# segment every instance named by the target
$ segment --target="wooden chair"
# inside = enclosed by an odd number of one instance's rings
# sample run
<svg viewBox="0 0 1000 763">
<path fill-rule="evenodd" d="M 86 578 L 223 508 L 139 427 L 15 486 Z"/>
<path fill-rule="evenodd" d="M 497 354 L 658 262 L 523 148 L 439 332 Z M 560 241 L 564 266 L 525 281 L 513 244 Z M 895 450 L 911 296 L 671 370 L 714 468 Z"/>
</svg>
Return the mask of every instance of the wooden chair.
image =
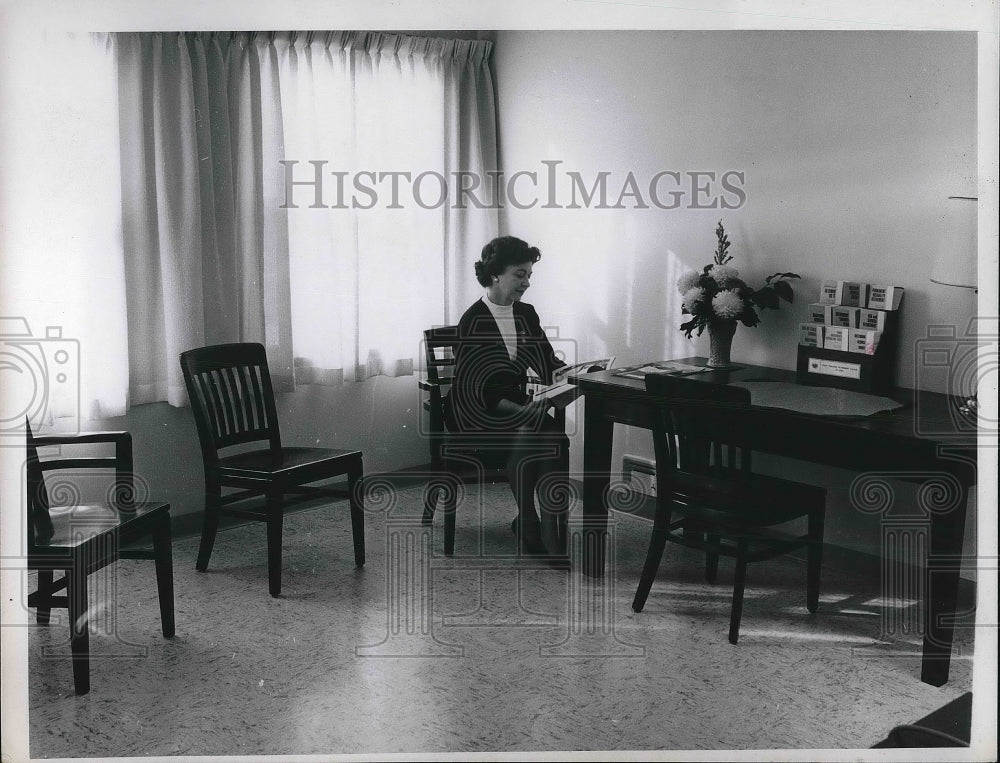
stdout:
<svg viewBox="0 0 1000 763">
<path fill-rule="evenodd" d="M 720 555 L 735 558 L 735 578 L 728 640 L 735 645 L 738 639 L 747 564 L 779 556 L 798 548 L 807 548 L 807 609 L 815 613 L 818 603 L 826 492 L 823 488 L 753 473 L 747 433 L 767 424 L 766 411 L 749 408 L 749 391 L 744 388 L 711 384 L 662 374 L 647 374 L 646 387 L 657 406 L 653 434 L 656 463 L 656 512 L 648 552 L 633 603 L 633 611 L 642 611 L 668 541 L 706 551 L 706 579 L 715 582 Z M 790 533 L 786 524 L 804 518 L 807 525 L 805 534 Z"/>
<path fill-rule="evenodd" d="M 344 499 L 344 490 L 310 484 L 346 475 L 356 566 L 365 564 L 364 519 L 359 485 L 363 475 L 362 452 L 351 450 L 282 446 L 273 391 L 264 347 L 257 343 L 238 343 L 211 346 L 184 351 L 179 358 L 197 427 L 203 457 L 206 501 L 202 535 L 196 567 L 200 572 L 207 569 L 222 514 L 266 522 L 270 595 L 279 596 L 281 588 L 282 530 L 284 509 L 297 502 L 286 497 L 294 493 L 301 500 L 322 496 Z M 232 504 L 263 496 L 264 508 L 230 508 Z M 239 447 L 262 442 L 265 446 L 247 450 Z M 236 491 L 223 495 L 224 488 Z"/>
<path fill-rule="evenodd" d="M 26 469 L 27 473 L 26 532 L 28 570 L 38 570 L 38 589 L 28 596 L 28 606 L 37 608 L 36 619 L 39 624 L 48 624 L 52 607 L 67 607 L 75 689 L 77 694 L 86 694 L 90 691 L 88 575 L 111 564 L 120 558 L 154 560 L 163 637 L 172 638 L 175 632 L 169 503 L 137 501 L 132 468 L 132 441 L 129 432 L 109 432 L 34 436 L 28 424 Z M 105 501 L 99 504 L 71 505 L 51 505 L 44 477 L 45 472 L 70 469 L 74 474 L 91 469 L 114 470 L 114 484 Z M 90 445 L 111 443 L 116 451 L 113 457 L 65 457 L 39 458 L 38 447 Z M 52 493 L 59 498 L 75 493 L 65 483 Z M 151 541 L 152 549 L 134 546 Z M 64 573 L 59 581 L 54 580 L 56 571 Z"/>
<path fill-rule="evenodd" d="M 456 506 L 459 483 L 471 480 L 507 481 L 506 469 L 509 447 L 498 434 L 476 434 L 451 432 L 446 427 L 444 411 L 446 397 L 454 380 L 455 352 L 459 337 L 457 325 L 447 325 L 424 330 L 424 352 L 427 377 L 419 381 L 419 388 L 429 394 L 423 403 L 423 410 L 427 413 L 428 427 L 426 434 L 428 440 L 431 469 L 436 474 L 429 480 L 425 490 L 423 520 L 424 525 L 432 524 L 439 497 L 443 497 L 444 519 L 444 551 L 447 556 L 454 554 Z M 565 430 L 565 411 L 557 407 L 555 414 L 557 422 Z M 559 519 L 560 532 L 565 542 L 566 517 L 562 515 Z"/>
</svg>

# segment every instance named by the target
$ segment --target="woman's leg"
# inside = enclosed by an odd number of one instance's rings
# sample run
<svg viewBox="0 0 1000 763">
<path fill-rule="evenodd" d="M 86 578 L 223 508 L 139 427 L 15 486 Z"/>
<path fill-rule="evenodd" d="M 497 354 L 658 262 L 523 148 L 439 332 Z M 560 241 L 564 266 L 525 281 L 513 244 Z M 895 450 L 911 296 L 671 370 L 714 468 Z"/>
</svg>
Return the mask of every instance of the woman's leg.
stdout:
<svg viewBox="0 0 1000 763">
<path fill-rule="evenodd" d="M 538 473 L 536 488 L 541 525 L 542 541 L 551 555 L 565 556 L 567 552 L 566 521 L 568 515 L 570 491 L 568 478 L 569 464 L 569 440 L 553 419 L 546 417 L 546 423 L 539 439 L 539 445 L 545 449 L 546 457 L 538 462 Z"/>
<path fill-rule="evenodd" d="M 511 488 L 519 509 L 518 522 L 523 550 L 532 553 L 565 555 L 565 533 L 560 531 L 568 506 L 568 439 L 552 418 L 546 415 L 539 429 L 519 429 L 513 441 L 508 467 Z M 537 490 L 541 519 L 536 511 L 535 501 Z"/>
<path fill-rule="evenodd" d="M 518 508 L 518 514 L 513 526 L 519 539 L 519 552 L 534 555 L 544 553 L 544 547 L 541 542 L 539 519 L 535 509 L 534 494 L 538 478 L 537 456 L 532 444 L 535 434 L 534 430 L 520 429 L 513 433 L 507 468 L 508 472 L 508 480 Z"/>
</svg>

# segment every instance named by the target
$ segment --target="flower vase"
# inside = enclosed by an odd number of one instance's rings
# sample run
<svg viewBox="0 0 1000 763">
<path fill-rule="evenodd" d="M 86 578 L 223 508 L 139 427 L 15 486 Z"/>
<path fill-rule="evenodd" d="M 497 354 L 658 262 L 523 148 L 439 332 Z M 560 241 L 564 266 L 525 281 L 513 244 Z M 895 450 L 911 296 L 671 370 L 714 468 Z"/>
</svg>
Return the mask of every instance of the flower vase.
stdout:
<svg viewBox="0 0 1000 763">
<path fill-rule="evenodd" d="M 708 365 L 712 367 L 725 367 L 731 364 L 730 358 L 732 341 L 737 327 L 737 322 L 733 320 L 714 323 L 709 325 L 710 351 Z"/>
</svg>

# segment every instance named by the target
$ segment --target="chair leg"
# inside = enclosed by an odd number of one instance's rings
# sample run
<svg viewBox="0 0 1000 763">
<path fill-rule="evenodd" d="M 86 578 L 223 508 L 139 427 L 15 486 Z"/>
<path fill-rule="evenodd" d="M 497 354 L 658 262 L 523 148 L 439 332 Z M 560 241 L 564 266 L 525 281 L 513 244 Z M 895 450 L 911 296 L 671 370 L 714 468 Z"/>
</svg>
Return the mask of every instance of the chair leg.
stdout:
<svg viewBox="0 0 1000 763">
<path fill-rule="evenodd" d="M 568 517 L 569 512 L 568 507 L 558 516 L 558 547 L 563 550 L 563 554 L 569 554 Z"/>
<path fill-rule="evenodd" d="M 565 472 L 551 473 L 545 474 L 537 488 L 541 538 L 546 551 L 553 557 L 565 557 L 568 552 L 566 542 L 566 533 L 565 529 L 567 522 L 569 491 L 568 484 L 562 481 Z M 555 480 L 554 484 L 548 481 Z"/>
<path fill-rule="evenodd" d="M 444 488 L 444 553 L 449 556 L 454 554 L 456 527 L 456 519 L 458 494 L 460 490 L 457 477 L 453 477 L 449 485 Z"/>
<path fill-rule="evenodd" d="M 153 547 L 162 633 L 165 638 L 172 638 L 175 634 L 174 601 L 174 592 L 172 572 L 172 546 L 169 515 L 164 515 L 162 522 L 162 526 L 153 533 Z"/>
<path fill-rule="evenodd" d="M 424 489 L 424 508 L 422 518 L 422 525 L 432 525 L 439 494 L 443 488 L 433 478 Z"/>
<path fill-rule="evenodd" d="M 361 491 L 361 482 L 363 471 L 360 459 L 356 469 L 352 469 L 348 475 L 349 500 L 351 517 L 355 562 L 357 567 L 363 567 L 366 560 L 364 526 L 364 508 Z"/>
<path fill-rule="evenodd" d="M 706 569 L 705 573 L 706 581 L 713 584 L 717 581 L 719 561 L 719 554 L 710 551 L 706 553 Z M 721 543 L 719 534 L 708 534 L 707 539 L 708 543 L 715 544 Z"/>
<path fill-rule="evenodd" d="M 734 589 L 733 594 L 729 633 L 729 642 L 735 645 L 738 641 L 740 624 L 742 615 L 747 563 L 746 558 L 747 547 L 745 541 L 740 540 L 736 560 Z"/>
<path fill-rule="evenodd" d="M 219 524 L 221 504 L 221 485 L 208 483 L 206 487 L 206 501 L 202 534 L 196 565 L 196 569 L 202 572 L 206 571 L 212 552 Z"/>
<path fill-rule="evenodd" d="M 283 520 L 282 503 L 283 493 L 279 491 L 268 491 L 266 502 L 267 549 L 268 559 L 269 592 L 272 597 L 277 597 L 281 592 L 282 562 L 282 540 Z"/>
<path fill-rule="evenodd" d="M 567 532 L 569 507 L 571 490 L 568 477 L 569 469 L 569 445 L 560 431 L 560 436 L 557 441 L 557 451 L 555 457 L 539 462 L 540 478 L 536 488 L 543 543 L 550 555 L 557 557 L 566 557 L 569 551 Z"/>
<path fill-rule="evenodd" d="M 641 612 L 643 608 L 658 570 L 666 544 L 670 519 L 670 511 L 662 511 L 658 503 L 646 559 L 632 605 L 633 612 Z"/>
<path fill-rule="evenodd" d="M 87 694 L 90 689 L 89 660 L 89 633 L 87 579 L 86 565 L 79 559 L 72 569 L 67 572 L 67 597 L 70 626 L 70 637 L 75 693 L 79 695 Z"/>
<path fill-rule="evenodd" d="M 36 610 L 36 622 L 40 625 L 48 625 L 50 621 L 51 607 L 51 599 L 54 588 L 54 572 L 51 570 L 39 570 L 38 575 L 38 592 L 36 595 L 38 603 Z"/>
<path fill-rule="evenodd" d="M 818 609 L 823 545 L 824 523 L 824 511 L 815 511 L 809 515 L 808 528 L 809 545 L 807 551 L 807 608 L 810 613 L 815 613 Z"/>
</svg>

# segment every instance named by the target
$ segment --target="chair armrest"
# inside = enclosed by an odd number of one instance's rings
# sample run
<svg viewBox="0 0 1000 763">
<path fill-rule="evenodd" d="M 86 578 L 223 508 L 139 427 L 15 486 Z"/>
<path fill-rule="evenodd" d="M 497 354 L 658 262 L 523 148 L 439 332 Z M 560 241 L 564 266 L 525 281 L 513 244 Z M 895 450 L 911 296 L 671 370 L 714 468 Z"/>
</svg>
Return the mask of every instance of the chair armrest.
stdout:
<svg viewBox="0 0 1000 763">
<path fill-rule="evenodd" d="M 440 390 L 441 388 L 451 386 L 453 381 L 452 377 L 442 377 L 435 381 L 423 380 L 418 381 L 418 387 L 422 390 L 429 392 L 433 392 L 435 390 Z"/>
<path fill-rule="evenodd" d="M 41 435 L 33 434 L 32 439 L 36 446 L 43 446 L 69 444 L 117 443 L 123 443 L 131 446 L 131 434 L 127 431 L 102 431 L 98 432 L 62 433 L 54 433 Z"/>
<path fill-rule="evenodd" d="M 122 465 L 119 470 L 131 471 L 133 462 L 132 453 L 132 437 L 129 431 L 104 431 L 100 432 L 62 433 L 56 433 L 41 435 L 32 435 L 32 441 L 36 447 L 63 445 L 115 444 L 115 462 Z M 98 462 L 108 462 L 106 458 L 60 458 L 52 459 L 50 463 L 75 462 L 77 467 L 86 466 L 89 461 L 92 467 L 102 466 Z M 46 467 L 46 461 L 41 461 L 42 468 L 61 468 L 57 466 Z"/>
<path fill-rule="evenodd" d="M 115 473 L 115 499 L 120 508 L 128 510 L 134 505 L 135 497 L 133 452 L 131 432 L 126 431 L 102 431 L 102 432 L 56 433 L 41 435 L 32 435 L 31 439 L 36 447 L 63 445 L 115 444 L 115 457 L 66 457 L 62 456 L 38 460 L 38 468 L 42 471 L 73 469 L 113 469 Z"/>
</svg>

